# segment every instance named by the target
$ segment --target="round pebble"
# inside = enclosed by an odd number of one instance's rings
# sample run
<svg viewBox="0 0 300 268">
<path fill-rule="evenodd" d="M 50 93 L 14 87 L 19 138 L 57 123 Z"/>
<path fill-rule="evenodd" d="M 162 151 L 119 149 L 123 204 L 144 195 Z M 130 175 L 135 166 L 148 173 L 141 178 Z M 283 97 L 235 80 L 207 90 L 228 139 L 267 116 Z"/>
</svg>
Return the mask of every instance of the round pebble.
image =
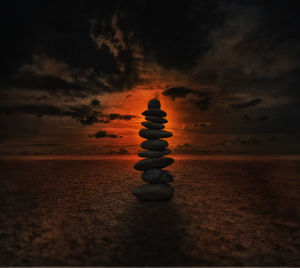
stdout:
<svg viewBox="0 0 300 268">
<path fill-rule="evenodd" d="M 157 108 L 160 109 L 161 107 L 160 101 L 156 99 L 151 99 L 148 103 L 148 107 L 149 109 L 153 108 Z"/>
<path fill-rule="evenodd" d="M 158 109 L 149 109 L 145 111 L 142 114 L 142 115 L 147 116 L 153 116 L 166 117 L 167 115 L 165 111 Z"/>
<path fill-rule="evenodd" d="M 174 159 L 173 159 L 169 157 L 163 157 L 161 158 L 143 159 L 138 162 L 134 165 L 134 168 L 137 170 L 144 171 L 148 169 L 155 168 L 163 168 L 168 166 L 174 162 Z"/>
<path fill-rule="evenodd" d="M 149 122 L 145 121 L 141 123 L 143 126 L 149 129 L 164 129 L 165 127 L 163 124 L 151 122 Z"/>
<path fill-rule="evenodd" d="M 139 135 L 144 138 L 149 139 L 166 138 L 171 137 L 172 135 L 172 133 L 164 130 L 152 129 L 142 129 L 139 131 Z"/>
<path fill-rule="evenodd" d="M 171 150 L 167 148 L 168 149 L 158 150 L 150 150 L 142 151 L 138 152 L 138 156 L 140 157 L 151 158 L 158 158 L 171 153 Z"/>
<path fill-rule="evenodd" d="M 141 143 L 141 147 L 145 149 L 155 150 L 159 150 L 163 149 L 168 146 L 168 142 L 164 140 L 158 139 L 149 139 L 151 140 L 147 140 Z"/>
<path fill-rule="evenodd" d="M 144 118 L 148 121 L 149 121 L 157 123 L 166 123 L 168 122 L 167 119 L 157 116 L 147 116 Z"/>
</svg>

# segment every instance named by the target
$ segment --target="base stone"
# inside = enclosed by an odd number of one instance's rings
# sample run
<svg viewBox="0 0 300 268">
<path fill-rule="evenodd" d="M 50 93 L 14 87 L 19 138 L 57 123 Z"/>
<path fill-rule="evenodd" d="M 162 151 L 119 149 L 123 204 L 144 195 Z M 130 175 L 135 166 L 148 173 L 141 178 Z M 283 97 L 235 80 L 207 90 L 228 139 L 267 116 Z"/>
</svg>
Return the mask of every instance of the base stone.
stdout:
<svg viewBox="0 0 300 268">
<path fill-rule="evenodd" d="M 166 201 L 171 199 L 173 195 L 174 191 L 173 187 L 167 184 L 145 184 L 143 185 L 138 187 L 133 190 L 133 192 L 137 199 L 145 201 Z"/>
</svg>

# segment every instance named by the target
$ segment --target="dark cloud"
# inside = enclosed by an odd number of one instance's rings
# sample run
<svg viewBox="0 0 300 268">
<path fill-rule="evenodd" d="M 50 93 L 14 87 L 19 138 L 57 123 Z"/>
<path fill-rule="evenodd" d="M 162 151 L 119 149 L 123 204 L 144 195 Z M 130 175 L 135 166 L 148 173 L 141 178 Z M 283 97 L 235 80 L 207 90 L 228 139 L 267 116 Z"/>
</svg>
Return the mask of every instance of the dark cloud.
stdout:
<svg viewBox="0 0 300 268">
<path fill-rule="evenodd" d="M 221 147 L 226 145 L 227 144 L 227 140 L 225 140 L 212 144 L 212 146 L 218 146 L 216 147 L 220 146 L 221 146 Z"/>
<path fill-rule="evenodd" d="M 262 115 L 264 116 L 259 117 L 258 121 L 265 121 L 269 118 L 265 115 Z"/>
<path fill-rule="evenodd" d="M 162 94 L 171 98 L 174 100 L 177 98 L 184 98 L 189 94 L 193 92 L 194 92 L 194 90 L 184 87 L 175 87 L 167 89 L 166 90 L 162 92 Z"/>
<path fill-rule="evenodd" d="M 208 110 L 211 106 L 212 102 L 212 98 L 210 97 L 204 97 L 206 98 L 198 99 L 192 99 L 193 104 L 199 109 L 202 111 L 204 111 Z"/>
<path fill-rule="evenodd" d="M 243 118 L 243 120 L 248 122 L 252 121 L 252 119 L 248 114 L 244 114 L 242 118 Z"/>
<path fill-rule="evenodd" d="M 193 126 L 196 127 L 206 127 L 211 125 L 211 123 L 209 122 L 202 122 L 198 123 L 194 123 Z"/>
<path fill-rule="evenodd" d="M 279 140 L 275 137 L 273 136 L 269 138 L 268 141 L 269 142 L 275 142 Z"/>
<path fill-rule="evenodd" d="M 6 80 L 4 85 L 0 88 L 9 89 L 19 85 L 20 90 L 23 83 L 28 87 L 37 88 L 48 91 L 53 87 L 60 89 L 63 94 L 68 93 L 70 87 L 82 94 L 93 92 L 110 92 L 121 91 L 132 87 L 138 80 L 135 62 L 132 49 L 116 44 L 115 34 L 116 30 L 112 24 L 112 18 L 115 14 L 118 1 L 91 3 L 83 3 L 76 1 L 71 5 L 66 1 L 42 3 L 33 3 L 29 1 L 26 5 L 20 2 L 16 5 L 6 5 L 6 13 L 9 17 L 4 16 L 5 23 L 9 23 L 9 27 L 3 34 L 5 53 L 1 62 L 2 66 L 1 71 L 1 80 Z M 61 81 L 52 81 L 55 78 L 39 78 L 39 74 L 35 73 L 29 74 L 28 72 L 24 74 L 29 81 L 24 81 L 18 77 L 22 73 L 21 66 L 33 64 L 33 55 L 42 55 L 66 64 L 69 68 L 71 77 L 74 82 L 70 85 Z M 116 55 L 106 43 L 97 44 L 96 39 L 99 35 L 115 44 L 118 50 Z M 105 79 L 105 84 L 99 81 Z M 46 81 L 51 81 L 51 86 Z M 27 76 L 31 76 L 30 80 Z"/>
<path fill-rule="evenodd" d="M 223 152 L 218 148 L 211 149 L 211 148 L 198 148 L 188 143 L 184 143 L 186 144 L 177 144 L 173 151 L 174 154 L 189 155 L 193 155 L 212 154 L 219 154 Z"/>
<path fill-rule="evenodd" d="M 175 148 L 173 150 L 174 153 L 181 154 L 189 154 L 194 153 L 194 149 L 193 149 L 192 145 L 188 144 L 190 143 L 186 143 L 184 144 L 177 144 Z"/>
<path fill-rule="evenodd" d="M 114 119 L 127 120 L 127 121 L 132 120 L 130 119 L 137 117 L 134 115 L 123 115 L 116 113 L 112 113 L 108 115 L 109 120 L 116 120 Z"/>
<path fill-rule="evenodd" d="M 77 83 L 69 82 L 60 78 L 56 76 L 50 75 L 37 75 L 33 73 L 26 72 L 26 73 L 16 77 L 8 79 L 5 78 L 0 81 L 0 90 L 2 89 L 6 90 L 10 89 L 35 90 L 39 90 L 46 91 L 52 94 L 57 94 L 59 93 L 65 95 L 69 95 L 79 97 L 86 97 L 87 92 L 92 93 L 88 88 L 81 84 Z"/>
<path fill-rule="evenodd" d="M 186 98 L 190 93 L 194 96 L 188 100 L 189 102 L 193 103 L 196 107 L 202 111 L 206 111 L 207 110 L 211 107 L 212 101 L 211 93 L 207 91 L 204 91 L 196 90 L 184 87 L 175 87 L 167 89 L 166 90 L 162 92 L 162 94 L 174 100 L 177 98 Z"/>
<path fill-rule="evenodd" d="M 36 96 L 36 100 L 40 101 L 41 100 L 47 100 L 49 97 L 45 95 L 37 97 Z"/>
<path fill-rule="evenodd" d="M 27 144 L 23 146 L 27 146 L 42 147 L 49 147 L 60 146 L 63 144 L 51 143 L 34 143 L 32 144 Z M 6 146 L 8 147 L 19 147 L 19 144 L 10 144 L 8 145 Z"/>
<path fill-rule="evenodd" d="M 252 138 L 243 140 L 240 142 L 242 145 L 246 145 L 250 144 L 251 145 L 255 144 L 259 144 L 263 141 L 262 140 L 256 137 L 254 137 Z"/>
<path fill-rule="evenodd" d="M 5 106 L 0 107 L 0 114 L 19 114 L 17 113 L 35 115 L 39 117 L 46 116 L 66 117 L 70 117 L 75 119 L 81 123 L 86 125 L 90 125 L 96 122 L 98 122 L 98 118 L 103 116 L 101 112 L 95 111 L 90 109 L 89 106 L 64 106 L 60 107 L 52 105 L 44 105 L 28 104 L 23 105 L 13 106 Z"/>
<path fill-rule="evenodd" d="M 79 122 L 84 125 L 91 125 L 95 123 L 108 123 L 113 120 L 130 120 L 136 117 L 135 115 L 108 114 L 103 113 L 103 111 L 99 109 L 93 109 L 91 105 L 73 105 L 75 106 L 67 105 L 61 106 L 47 105 L 25 104 L 26 105 L 6 106 L 0 106 L 0 115 L 9 114 L 26 114 L 35 115 L 39 117 L 45 116 L 68 117 L 73 118 Z"/>
<path fill-rule="evenodd" d="M 99 131 L 97 132 L 92 135 L 89 136 L 97 139 L 100 138 L 107 138 L 105 137 L 110 138 L 118 138 L 118 135 L 113 134 L 109 134 L 105 131 Z"/>
<path fill-rule="evenodd" d="M 224 139 L 216 143 L 212 144 L 212 146 L 224 146 L 228 145 L 228 146 L 240 144 L 238 145 L 246 145 L 248 146 L 260 144 L 265 144 L 278 141 L 278 140 L 275 136 L 271 136 L 271 137 L 260 138 L 256 137 L 235 137 L 237 138 Z"/>
<path fill-rule="evenodd" d="M 247 122 L 253 122 L 257 121 L 261 122 L 266 121 L 268 120 L 268 116 L 264 115 L 258 117 L 252 116 L 248 115 L 250 114 L 245 114 L 242 116 L 242 120 L 246 121 Z"/>
<path fill-rule="evenodd" d="M 140 81 L 138 59 L 135 50 L 138 46 L 145 62 L 152 60 L 167 69 L 177 70 L 185 74 L 191 74 L 192 79 L 203 85 L 211 84 L 226 88 L 252 81 L 251 85 L 258 82 L 264 83 L 265 79 L 276 80 L 277 70 L 285 69 L 283 65 L 289 65 L 290 59 L 300 59 L 296 41 L 300 39 L 299 21 L 296 2 L 280 3 L 270 3 L 258 1 L 218 1 L 214 0 L 204 1 L 176 1 L 166 0 L 158 5 L 156 1 L 104 1 L 90 2 L 74 1 L 71 6 L 68 1 L 45 2 L 6 3 L 3 18 L 8 27 L 3 33 L 4 46 L 2 63 L 3 77 L 13 77 L 24 63 L 32 63 L 32 55 L 45 55 L 69 65 L 75 84 L 79 81 L 78 76 L 82 75 L 93 83 L 99 82 L 98 90 L 111 92 L 129 89 Z M 276 59 L 282 57 L 288 59 L 282 65 Z M 106 83 L 100 83 L 97 78 L 105 79 Z M 223 48 L 223 54 L 219 53 L 218 47 Z M 199 73 L 194 70 L 200 63 Z M 296 82 L 295 77 L 289 84 Z M 84 83 L 85 89 L 91 89 Z M 278 23 L 279 19 L 285 23 Z"/>
<path fill-rule="evenodd" d="M 166 90 L 162 92 L 162 94 L 168 97 L 172 98 L 172 100 L 175 100 L 177 98 L 186 98 L 189 94 L 193 94 L 195 96 L 200 98 L 203 97 L 208 96 L 211 94 L 207 91 L 204 91 L 196 90 L 184 87 L 175 87 L 167 89 Z"/>
<path fill-rule="evenodd" d="M 242 109 L 255 106 L 260 105 L 258 104 L 262 103 L 262 99 L 258 98 L 257 98 L 255 99 L 254 99 L 244 102 L 232 104 L 231 107 L 233 109 Z"/>
<path fill-rule="evenodd" d="M 159 2 L 147 0 L 78 1 L 62 1 L 30 1 L 8 2 L 3 6 L 2 23 L 3 29 L 2 33 L 0 71 L 0 90 L 1 102 L 0 113 L 25 114 L 73 118 L 83 124 L 108 123 L 112 120 L 131 120 L 134 115 L 105 114 L 102 105 L 93 100 L 89 105 L 76 104 L 77 98 L 86 98 L 91 101 L 98 94 L 126 91 L 128 97 L 134 94 L 128 90 L 143 88 L 160 91 L 164 87 L 163 95 L 175 100 L 181 98 L 180 102 L 184 107 L 184 118 L 194 117 L 186 124 L 204 120 L 214 121 L 213 126 L 204 131 L 223 131 L 231 135 L 241 132 L 259 137 L 261 133 L 267 132 L 271 136 L 281 132 L 290 135 L 299 133 L 300 104 L 300 25 L 298 1 L 269 1 L 207 0 L 202 1 L 188 0 L 168 0 Z M 62 106 L 62 100 L 52 105 L 61 95 L 67 104 L 71 99 L 74 105 Z M 244 109 L 255 107 L 255 113 L 250 113 L 243 116 Z M 205 112 L 203 119 L 195 112 L 195 108 Z M 30 104 L 34 99 L 46 105 Z M 214 123 L 222 120 L 222 130 Z M 241 124 L 241 119 L 251 123 Z M 28 103 L 20 105 L 20 100 Z M 215 114 L 215 122 L 211 117 Z"/>
<path fill-rule="evenodd" d="M 122 147 L 117 150 L 111 150 L 106 153 L 108 155 L 127 155 L 131 153 L 124 147 Z"/>
<path fill-rule="evenodd" d="M 180 70 L 187 70 L 197 64 L 198 58 L 209 48 L 209 42 L 208 38 L 211 31 L 218 27 L 226 17 L 219 12 L 218 1 L 176 1 L 166 0 L 157 5 L 156 1 L 131 1 L 125 4 L 123 1 L 122 7 L 123 15 L 120 21 L 120 27 L 126 33 L 134 32 L 134 37 L 142 45 L 146 55 L 152 55 L 162 67 Z"/>
<path fill-rule="evenodd" d="M 90 104 L 92 106 L 100 106 L 100 101 L 97 99 L 93 99 Z"/>
</svg>

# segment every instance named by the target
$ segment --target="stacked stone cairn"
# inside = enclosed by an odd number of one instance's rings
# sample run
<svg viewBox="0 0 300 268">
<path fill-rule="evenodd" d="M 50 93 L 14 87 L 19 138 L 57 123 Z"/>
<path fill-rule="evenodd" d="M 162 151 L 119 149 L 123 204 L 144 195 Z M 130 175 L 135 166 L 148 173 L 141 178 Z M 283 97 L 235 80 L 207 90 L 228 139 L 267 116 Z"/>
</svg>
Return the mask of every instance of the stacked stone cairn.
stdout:
<svg viewBox="0 0 300 268">
<path fill-rule="evenodd" d="M 146 150 L 138 152 L 138 157 L 146 158 L 139 161 L 134 166 L 135 170 L 143 171 L 142 178 L 147 183 L 134 189 L 133 194 L 140 200 L 155 201 L 170 200 L 172 197 L 175 189 L 167 183 L 173 182 L 173 175 L 168 171 L 163 169 L 174 162 L 173 158 L 163 156 L 170 154 L 171 150 L 167 148 L 168 142 L 161 139 L 171 137 L 173 133 L 163 130 L 165 128 L 164 123 L 169 122 L 164 118 L 168 114 L 160 109 L 161 107 L 160 101 L 156 99 L 151 99 L 148 104 L 148 109 L 142 113 L 147 121 L 142 122 L 144 128 L 139 131 L 139 135 L 147 140 L 141 143 L 141 147 Z"/>
</svg>

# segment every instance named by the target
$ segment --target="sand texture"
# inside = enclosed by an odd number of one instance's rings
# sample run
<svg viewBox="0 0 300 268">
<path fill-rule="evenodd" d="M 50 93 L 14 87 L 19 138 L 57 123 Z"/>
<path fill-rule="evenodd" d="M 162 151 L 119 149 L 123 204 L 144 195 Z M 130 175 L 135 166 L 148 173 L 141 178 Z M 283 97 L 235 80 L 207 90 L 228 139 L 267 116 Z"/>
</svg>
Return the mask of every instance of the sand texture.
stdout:
<svg viewBox="0 0 300 268">
<path fill-rule="evenodd" d="M 144 183 L 140 177 L 141 173 L 132 168 L 136 160 L 109 160 L 0 160 L 1 183 L 0 194 L 0 266 L 99 266 L 122 265 L 139 266 L 143 265 L 218 266 L 300 266 L 300 230 L 299 226 L 300 204 L 300 160 L 275 160 L 261 159 L 256 161 L 225 159 L 176 160 L 169 169 L 174 175 L 174 183 L 175 193 L 172 201 L 150 203 L 137 201 L 132 192 L 135 187 Z"/>
</svg>

